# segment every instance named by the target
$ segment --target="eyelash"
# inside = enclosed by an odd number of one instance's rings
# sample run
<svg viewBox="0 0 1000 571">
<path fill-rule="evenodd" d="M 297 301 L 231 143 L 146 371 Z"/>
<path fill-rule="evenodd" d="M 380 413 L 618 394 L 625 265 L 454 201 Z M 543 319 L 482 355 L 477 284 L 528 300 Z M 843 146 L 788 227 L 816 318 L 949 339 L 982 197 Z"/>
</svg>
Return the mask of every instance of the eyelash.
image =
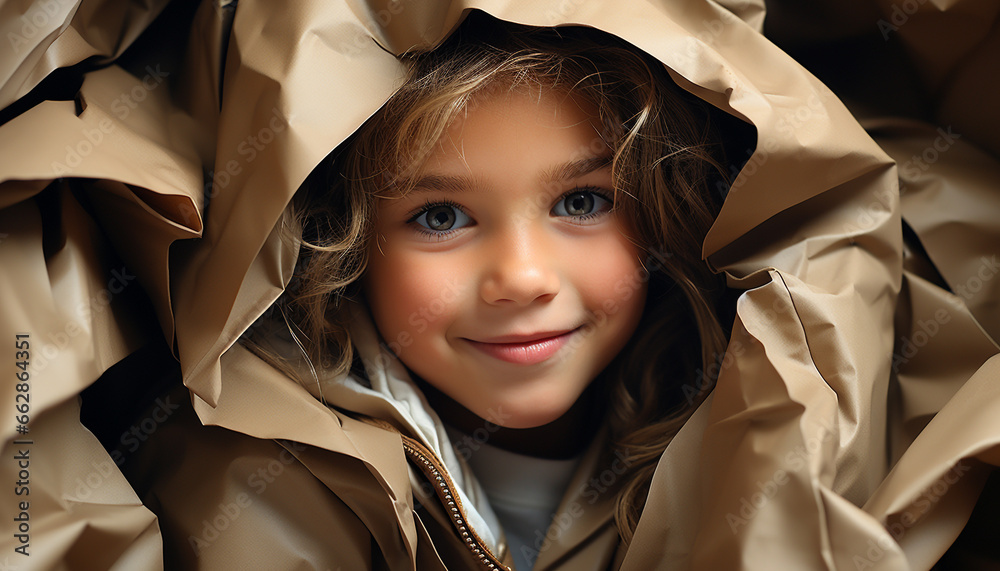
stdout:
<svg viewBox="0 0 1000 571">
<path fill-rule="evenodd" d="M 439 238 L 442 238 L 459 229 L 451 229 L 443 231 L 431 231 L 416 223 L 417 219 L 431 209 L 442 206 L 451 207 L 468 215 L 462 206 L 452 200 L 428 200 L 421 206 L 409 213 L 407 217 L 407 223 L 414 226 L 416 230 L 422 234 Z M 557 198 L 554 204 L 561 202 L 570 196 L 577 193 L 586 192 L 599 196 L 608 202 L 614 207 L 614 199 L 602 189 L 594 187 L 576 187 L 565 192 Z M 579 220 L 587 220 L 607 213 L 609 211 L 596 211 L 588 214 L 571 217 Z"/>
<path fill-rule="evenodd" d="M 597 211 L 587 214 L 572 217 L 578 220 L 587 220 L 607 213 L 614 209 L 614 201 L 612 197 L 607 194 L 604 190 L 596 187 L 577 187 L 564 193 L 557 199 L 556 203 L 563 201 L 569 196 L 578 193 L 587 192 L 602 198 L 611 204 L 611 208 L 607 211 Z"/>
<path fill-rule="evenodd" d="M 407 221 L 408 223 L 415 222 L 419 216 L 433 208 L 441 206 L 447 206 L 465 212 L 465 210 L 457 203 L 450 200 L 426 200 L 424 204 L 409 213 Z"/>
<path fill-rule="evenodd" d="M 445 199 L 446 200 L 428 200 L 421 206 L 410 212 L 407 219 L 407 223 L 416 229 L 419 233 L 433 238 L 442 239 L 460 228 L 441 231 L 433 231 L 426 228 L 416 222 L 419 217 L 433 208 L 441 206 L 447 206 L 467 214 L 464 209 L 457 203 L 453 201 Z"/>
</svg>

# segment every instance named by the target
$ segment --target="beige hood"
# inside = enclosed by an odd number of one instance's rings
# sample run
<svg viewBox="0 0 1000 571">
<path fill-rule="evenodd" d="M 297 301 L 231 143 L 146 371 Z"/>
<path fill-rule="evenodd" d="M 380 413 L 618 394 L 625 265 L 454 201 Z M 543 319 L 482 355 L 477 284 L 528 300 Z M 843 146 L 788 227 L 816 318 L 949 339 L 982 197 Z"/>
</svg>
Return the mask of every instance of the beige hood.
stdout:
<svg viewBox="0 0 1000 571">
<path fill-rule="evenodd" d="M 101 529 L 108 561 L 158 567 L 158 527 L 95 438 L 78 421 L 76 395 L 114 364 L 156 336 L 165 336 L 176 354 L 201 421 L 262 438 L 286 438 L 357 456 L 348 435 L 305 389 L 277 375 L 247 379 L 248 356 L 235 342 L 264 313 L 291 279 L 296 252 L 278 239 L 284 208 L 307 174 L 390 96 L 403 73 L 393 54 L 437 45 L 471 8 L 528 25 L 588 25 L 614 33 L 661 60 L 681 86 L 744 122 L 756 142 L 733 160 L 745 161 L 703 246 L 704 259 L 741 292 L 729 350 L 722 359 L 717 388 L 664 453 L 624 568 L 763 569 L 928 569 L 953 542 L 968 518 L 1000 445 L 996 303 L 998 201 L 986 181 L 996 179 L 997 159 L 943 128 L 870 122 L 883 147 L 871 138 L 833 92 L 762 35 L 764 7 L 754 2 L 652 2 L 350 1 L 340 3 L 202 3 L 191 18 L 172 16 L 193 30 L 188 41 L 127 59 L 128 71 L 116 65 L 87 72 L 75 101 L 41 101 L 0 126 L 0 197 L 3 336 L 30 333 L 33 344 L 30 426 L 38 461 L 32 464 L 32 548 L 45 552 L 44 569 L 84 548 L 85 528 Z M 31 55 L 3 62 L 3 104 L 25 95 L 49 70 L 84 59 L 65 46 L 95 26 L 129 39 L 161 10 L 153 6 L 140 18 L 81 22 L 85 1 L 50 34 L 32 38 Z M 896 167 L 935 145 L 951 148 L 919 172 Z M 107 472 L 93 495 L 73 490 L 79 480 Z M 8 423 L 4 458 L 15 454 L 22 436 Z M 389 491 L 405 487 L 405 474 L 383 474 L 382 482 Z M 95 51 L 113 59 L 129 42 Z M 412 538 L 412 525 L 398 512 L 400 533 Z M 4 411 L 15 408 L 14 391 L 0 396 Z M 9 460 L 0 469 L 8 480 L 17 474 Z M 377 472 L 380 458 L 360 458 Z M 42 535 L 63 538 L 42 548 Z M 904 240 L 903 217 L 914 232 Z M 19 544 L 2 539 L 6 554 Z"/>
</svg>

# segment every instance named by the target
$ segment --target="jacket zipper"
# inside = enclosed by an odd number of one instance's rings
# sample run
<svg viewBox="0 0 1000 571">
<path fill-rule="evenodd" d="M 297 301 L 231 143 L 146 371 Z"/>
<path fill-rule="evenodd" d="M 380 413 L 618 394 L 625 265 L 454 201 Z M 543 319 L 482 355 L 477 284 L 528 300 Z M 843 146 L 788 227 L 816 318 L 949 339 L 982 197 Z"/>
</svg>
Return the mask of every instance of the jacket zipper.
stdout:
<svg viewBox="0 0 1000 571">
<path fill-rule="evenodd" d="M 449 516 L 461 539 L 472 552 L 484 569 L 512 571 L 493 554 L 485 543 L 472 528 L 468 526 L 463 507 L 460 498 L 452 492 L 457 488 L 447 472 L 437 459 L 435 455 L 419 442 L 407 436 L 401 434 L 404 450 L 410 458 L 432 483 L 437 495 L 444 505 Z"/>
</svg>

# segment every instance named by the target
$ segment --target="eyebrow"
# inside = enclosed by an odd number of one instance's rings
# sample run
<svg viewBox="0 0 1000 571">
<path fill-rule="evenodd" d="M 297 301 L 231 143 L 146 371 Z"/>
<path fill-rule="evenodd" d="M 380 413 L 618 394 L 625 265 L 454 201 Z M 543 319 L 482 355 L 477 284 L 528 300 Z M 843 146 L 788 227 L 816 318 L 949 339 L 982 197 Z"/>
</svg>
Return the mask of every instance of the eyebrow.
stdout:
<svg viewBox="0 0 1000 571">
<path fill-rule="evenodd" d="M 430 175 L 425 175 L 416 180 L 413 186 L 413 191 L 433 191 L 460 192 L 468 190 L 473 186 L 471 178 L 466 176 Z"/>
<path fill-rule="evenodd" d="M 591 157 L 570 161 L 545 171 L 540 175 L 540 180 L 548 183 L 565 180 L 572 180 L 609 167 L 612 161 L 611 155 L 600 157 Z M 422 176 L 415 181 L 412 187 L 414 191 L 430 191 L 461 192 L 466 191 L 474 186 L 474 180 L 468 176 L 459 176 L 431 174 Z"/>
<path fill-rule="evenodd" d="M 612 162 L 611 156 L 603 156 L 601 157 L 592 157 L 571 161 L 543 173 L 542 180 L 546 182 L 552 182 L 564 180 L 570 180 L 582 177 L 610 166 Z"/>
</svg>

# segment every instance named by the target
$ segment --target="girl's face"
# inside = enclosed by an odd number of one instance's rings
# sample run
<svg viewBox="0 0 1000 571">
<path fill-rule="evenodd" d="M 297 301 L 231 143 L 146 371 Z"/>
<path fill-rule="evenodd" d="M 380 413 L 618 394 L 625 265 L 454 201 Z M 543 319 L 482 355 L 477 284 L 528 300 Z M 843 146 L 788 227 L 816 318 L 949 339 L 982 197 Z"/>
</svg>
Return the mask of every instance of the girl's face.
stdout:
<svg viewBox="0 0 1000 571">
<path fill-rule="evenodd" d="M 646 283 L 638 249 L 626 238 L 626 226 L 611 209 L 613 192 L 609 150 L 600 137 L 600 120 L 591 107 L 562 92 L 524 88 L 481 96 L 449 129 L 418 174 L 415 189 L 401 198 L 380 199 L 364 290 L 382 337 L 411 371 L 479 417 L 509 428 L 535 428 L 561 417 L 623 347 L 637 326 L 645 303 Z"/>
</svg>

